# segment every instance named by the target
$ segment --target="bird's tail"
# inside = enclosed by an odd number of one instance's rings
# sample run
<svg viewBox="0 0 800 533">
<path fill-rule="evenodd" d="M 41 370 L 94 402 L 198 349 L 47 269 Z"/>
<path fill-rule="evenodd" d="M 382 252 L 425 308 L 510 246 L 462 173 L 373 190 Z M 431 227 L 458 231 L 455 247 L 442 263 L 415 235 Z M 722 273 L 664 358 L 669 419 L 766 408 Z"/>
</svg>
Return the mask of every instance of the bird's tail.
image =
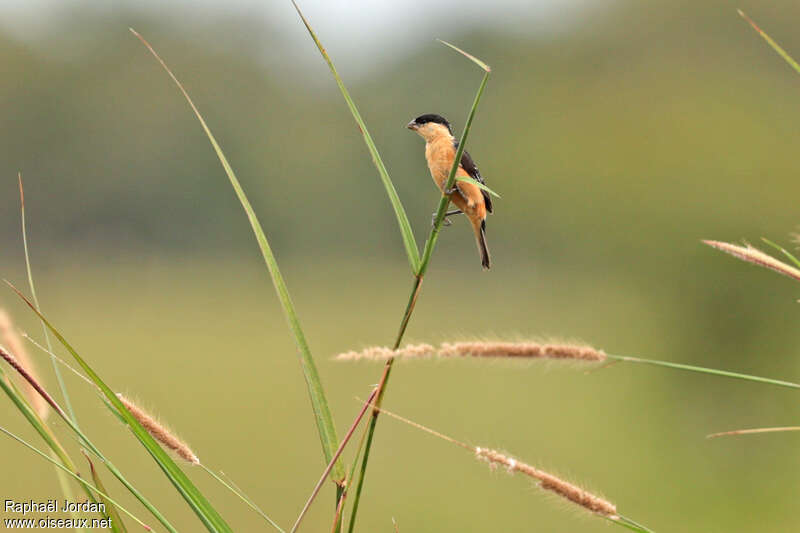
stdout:
<svg viewBox="0 0 800 533">
<path fill-rule="evenodd" d="M 485 231 L 486 224 L 484 219 L 480 223 L 475 225 L 476 242 L 481 256 L 481 261 L 483 269 L 486 270 L 490 269 L 491 265 L 490 255 L 486 241 Z"/>
</svg>

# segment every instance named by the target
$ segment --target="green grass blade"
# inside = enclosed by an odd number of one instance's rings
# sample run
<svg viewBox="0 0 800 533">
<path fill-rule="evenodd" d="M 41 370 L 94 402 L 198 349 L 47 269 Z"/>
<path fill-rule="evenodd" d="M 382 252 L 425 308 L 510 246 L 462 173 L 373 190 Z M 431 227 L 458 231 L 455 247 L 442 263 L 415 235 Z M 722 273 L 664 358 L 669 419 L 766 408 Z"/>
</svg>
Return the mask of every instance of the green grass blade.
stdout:
<svg viewBox="0 0 800 533">
<path fill-rule="evenodd" d="M 366 439 L 369 432 L 368 427 L 366 427 L 359 441 L 353 460 L 350 470 L 347 477 L 348 483 L 346 490 L 349 494 L 350 489 L 350 485 L 355 478 L 356 469 L 360 465 L 359 460 L 364 449 Z M 342 523 L 344 520 L 344 510 L 342 516 Z M 359 479 L 363 480 L 363 476 Z"/>
<path fill-rule="evenodd" d="M 440 200 L 433 226 L 427 239 L 420 264 L 415 276 L 414 283 L 401 323 L 394 345 L 394 350 L 399 347 L 417 302 L 423 280 L 434 249 L 449 202 L 449 197 L 443 194 Z M 464 55 L 480 66 L 485 72 L 469 112 L 462 136 L 444 190 L 451 189 L 455 182 L 455 177 L 466 143 L 476 111 L 489 78 L 491 70 L 486 64 L 460 49 L 448 43 L 441 42 Z M 349 533 L 353 532 L 372 444 L 379 411 L 375 408 L 370 419 L 365 446 L 349 523 Z M 394 359 L 390 358 L 387 362 L 379 385 L 375 403 L 379 408 L 381 404 L 392 368 Z"/>
<path fill-rule="evenodd" d="M 6 375 L 2 368 L 0 368 L 0 386 L 9 398 L 23 415 L 29 423 L 39 434 L 48 446 L 53 454 L 65 467 L 76 473 L 77 469 L 66 451 L 60 443 L 51 429 L 29 404 L 19 392 L 11 380 L 6 381 Z M 66 490 L 64 495 L 73 500 L 72 493 L 68 486 L 61 485 Z M 56 468 L 60 476 L 64 477 L 65 481 L 68 479 L 60 469 Z M 87 496 L 94 501 L 93 495 L 87 491 Z"/>
<path fill-rule="evenodd" d="M 66 414 L 44 390 L 39 393 L 49 401 L 55 412 L 59 414 L 68 426 L 77 436 L 83 446 L 101 460 L 108 469 L 139 501 L 160 522 L 172 533 L 176 533 L 175 529 L 153 504 L 146 499 L 100 451 L 82 431 Z M 90 379 L 81 374 L 52 352 L 48 352 L 56 360 L 88 383 L 93 386 L 99 398 L 109 405 L 103 394 Z M 28 336 L 23 335 L 38 348 L 47 352 L 47 350 Z M 112 406 L 112 410 L 124 423 L 125 421 Z"/>
<path fill-rule="evenodd" d="M 377 423 L 377 417 L 372 415 L 366 435 L 366 439 L 357 483 L 348 527 L 348 533 L 353 533 L 360 502 L 360 498 L 362 493 L 372 442 L 374 437 L 375 427 Z"/>
<path fill-rule="evenodd" d="M 635 531 L 642 533 L 654 533 L 652 530 L 628 518 L 619 514 L 617 519 L 608 518 L 609 521 L 619 526 L 626 528 L 630 530 Z"/>
<path fill-rule="evenodd" d="M 172 459 L 130 413 L 112 391 L 92 368 L 67 341 L 61 334 L 29 300 L 11 284 L 7 282 L 9 286 L 13 289 L 44 323 L 56 338 L 72 356 L 88 377 L 100 390 L 110 403 L 123 417 L 131 430 L 206 527 L 210 532 L 233 532 L 219 514 Z M 87 441 L 84 435 L 67 417 L 63 418 L 71 427 L 75 431 Z M 115 469 L 111 469 L 118 478 L 122 475 Z M 163 517 L 158 518 L 164 523 Z M 96 448 L 90 447 L 97 453 Z"/>
<path fill-rule="evenodd" d="M 317 369 L 284 280 L 262 227 L 240 183 L 222 150 L 205 121 L 186 90 L 177 78 L 148 42 L 134 30 L 129 30 L 136 36 L 159 62 L 184 96 L 197 118 L 214 149 L 249 220 L 290 328 L 295 338 L 324 453 L 326 463 L 330 461 L 338 443 L 333 419 Z M 344 469 L 338 461 L 334 470 L 334 478 L 339 480 L 344 478 Z"/>
<path fill-rule="evenodd" d="M 36 292 L 32 272 L 27 235 L 27 227 L 26 220 L 24 190 L 21 172 L 18 172 L 18 178 L 20 201 L 20 207 L 21 229 L 26 269 L 29 286 L 34 304 L 39 308 L 40 306 Z M 53 369 L 64 403 L 66 410 L 73 422 L 77 425 L 77 418 L 71 402 L 69 394 L 59 366 L 54 357 L 51 357 L 51 362 Z M 72 491 L 68 478 L 60 469 L 56 468 L 55 470 L 60 485 L 65 496 L 68 500 L 73 500 Z M 41 325 L 46 342 L 52 353 L 52 346 L 48 331 L 43 322 Z"/>
<path fill-rule="evenodd" d="M 413 272 L 418 272 L 420 261 L 418 247 L 406 213 L 373 140 L 357 108 L 336 69 L 332 61 L 296 2 L 292 0 L 293 5 L 333 75 L 350 111 L 358 126 L 382 181 L 394 210 L 411 267 Z"/>
<path fill-rule="evenodd" d="M 93 481 L 98 490 L 100 497 L 106 508 L 106 517 L 110 519 L 111 525 L 113 530 L 120 533 L 127 533 L 127 529 L 124 524 L 115 504 L 107 497 L 104 495 L 108 492 L 103 484 L 100 477 L 86 451 L 82 451 L 89 465 Z"/>
<path fill-rule="evenodd" d="M 440 39 L 435 39 L 439 42 L 447 46 L 460 53 L 472 61 L 480 67 L 486 72 L 491 72 L 491 68 L 485 63 L 481 60 L 474 56 L 466 52 L 460 48 L 450 43 Z"/>
<path fill-rule="evenodd" d="M 26 227 L 25 204 L 23 184 L 21 173 L 18 173 L 18 177 L 20 200 L 21 226 L 23 240 L 24 254 L 26 266 L 27 276 L 33 302 L 38 310 L 40 307 L 35 288 L 32 272 L 28 243 Z M 55 358 L 51 357 L 51 360 L 58 385 L 62 395 L 67 412 L 74 423 L 77 424 L 77 419 L 61 372 Z M 53 352 L 51 341 L 46 326 L 42 323 L 41 325 L 49 351 Z"/>
<path fill-rule="evenodd" d="M 787 250 L 779 245 L 768 239 L 762 237 L 762 241 L 771 246 L 782 253 L 786 257 L 794 263 L 796 267 L 800 268 L 800 260 Z"/>
<path fill-rule="evenodd" d="M 50 428 L 22 396 L 11 381 L 6 381 L 4 373 L 0 367 L 0 385 L 9 397 L 49 446 L 53 456 L 53 463 L 57 458 L 66 469 L 78 475 L 78 470 Z M 38 383 L 34 384 L 32 377 L 13 364 L 3 355 L 4 359 L 49 403 L 51 407 L 68 425 L 78 436 L 84 445 L 98 455 L 125 485 L 157 518 L 162 519 L 156 509 L 138 493 L 110 463 L 102 457 L 100 453 L 49 394 Z M 96 502 L 93 494 L 85 485 L 81 485 L 85 491 L 89 500 Z M 56 468 L 60 475 L 59 482 L 63 476 L 65 481 L 69 479 L 61 468 Z M 70 490 L 64 490 L 65 494 L 69 494 L 69 501 L 75 500 Z M 174 531 L 167 521 L 163 521 L 170 531 Z M 70 511 L 70 515 L 74 518 L 79 518 L 75 512 Z M 116 526 L 112 523 L 112 527 L 116 530 Z M 4 351 L 0 346 L 0 352 Z"/>
<path fill-rule="evenodd" d="M 72 472 L 40 450 L 35 447 L 20 437 L 9 431 L 3 427 L 0 427 L 0 431 L 6 435 L 29 449 L 46 460 L 52 463 L 55 467 L 60 469 L 73 478 L 83 486 L 95 493 L 111 502 L 119 509 L 137 523 L 147 530 L 152 532 L 152 528 L 143 522 L 121 505 L 99 489 L 86 481 L 78 475 Z"/>
<path fill-rule="evenodd" d="M 756 32 L 792 67 L 796 72 L 800 73 L 800 65 L 776 42 L 741 10 L 737 10 L 740 16 L 751 25 Z"/>
<path fill-rule="evenodd" d="M 238 497 L 253 510 L 263 518 L 273 527 L 281 533 L 285 533 L 285 531 L 259 507 L 239 489 L 233 483 L 229 484 L 218 475 L 206 466 L 201 464 L 200 467 L 205 470 L 208 474 Z"/>
<path fill-rule="evenodd" d="M 645 359 L 635 357 L 607 354 L 607 358 L 620 361 L 652 365 L 699 373 L 715 375 L 725 377 L 768 384 L 784 387 L 797 389 L 800 388 L 800 384 L 796 383 L 773 379 L 739 373 L 709 368 L 657 360 Z"/>
<path fill-rule="evenodd" d="M 372 391 L 367 403 L 363 405 L 361 409 L 343 438 L 334 456 L 337 460 L 341 454 L 351 438 L 367 411 L 371 402 L 377 393 L 377 388 Z M 329 463 L 312 491 L 311 495 L 307 500 L 298 517 L 292 527 L 289 533 L 295 533 L 298 529 L 303 519 L 316 497 L 325 480 L 329 474 L 333 465 Z M 337 502 L 337 511 L 342 502 L 341 499 L 344 495 L 345 482 L 338 487 Z M 352 477 L 348 477 L 344 480 L 349 481 Z"/>
<path fill-rule="evenodd" d="M 497 198 L 502 198 L 499 194 L 495 192 L 487 186 L 470 177 L 462 176 L 457 176 L 455 181 L 461 181 L 472 184 L 481 189 L 485 191 L 491 195 Z"/>
</svg>

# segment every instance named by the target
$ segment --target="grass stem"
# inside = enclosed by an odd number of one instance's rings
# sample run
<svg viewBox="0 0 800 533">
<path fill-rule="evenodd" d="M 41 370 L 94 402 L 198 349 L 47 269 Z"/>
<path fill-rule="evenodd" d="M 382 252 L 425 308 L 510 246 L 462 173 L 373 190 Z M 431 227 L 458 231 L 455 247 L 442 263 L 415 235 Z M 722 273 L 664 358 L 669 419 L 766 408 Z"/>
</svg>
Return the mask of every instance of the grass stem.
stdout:
<svg viewBox="0 0 800 533">
<path fill-rule="evenodd" d="M 790 388 L 800 388 L 800 384 L 796 383 L 773 379 L 739 373 L 709 368 L 657 360 L 646 359 L 635 357 L 606 354 L 606 358 L 620 361 L 666 367 L 681 370 L 714 375 L 731 378 L 763 383 Z"/>
<path fill-rule="evenodd" d="M 417 302 L 424 277 L 431 259 L 445 215 L 447 207 L 450 202 L 449 197 L 443 193 L 438 206 L 434 222 L 424 248 L 420 264 L 416 274 L 410 297 L 401 321 L 400 327 L 393 346 L 393 350 L 397 349 L 400 345 Z M 375 400 L 376 408 L 373 409 L 369 423 L 366 443 L 349 525 L 349 533 L 353 531 L 375 429 L 382 402 L 394 362 L 394 356 L 387 360 L 378 386 Z M 448 43 L 442 42 L 446 45 L 463 54 L 480 66 L 485 72 L 469 112 L 462 135 L 444 190 L 452 189 L 460 162 L 476 111 L 486 86 L 491 70 L 487 65 L 460 49 Z"/>
</svg>

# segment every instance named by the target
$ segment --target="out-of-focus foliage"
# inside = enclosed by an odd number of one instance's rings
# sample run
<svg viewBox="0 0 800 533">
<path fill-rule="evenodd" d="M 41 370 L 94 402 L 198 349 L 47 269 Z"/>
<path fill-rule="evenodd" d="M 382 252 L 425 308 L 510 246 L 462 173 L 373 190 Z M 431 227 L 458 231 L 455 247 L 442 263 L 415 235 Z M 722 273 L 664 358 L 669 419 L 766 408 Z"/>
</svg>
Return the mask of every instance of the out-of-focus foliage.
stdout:
<svg viewBox="0 0 800 533">
<path fill-rule="evenodd" d="M 381 183 L 332 79 L 298 20 L 219 20 L 195 32 L 157 14 L 100 16 L 76 10 L 45 41 L 27 45 L 0 35 L 0 212 L 0 275 L 24 280 L 16 194 L 16 170 L 25 176 L 29 229 L 42 306 L 111 384 L 140 394 L 189 439 L 200 455 L 232 475 L 280 523 L 291 522 L 322 468 L 300 372 L 249 229 L 215 156 L 182 97 L 126 27 L 133 26 L 150 40 L 185 84 L 222 146 L 252 200 L 285 273 L 341 430 L 379 375 L 379 366 L 331 364 L 324 358 L 342 350 L 392 341 L 411 280 L 396 223 Z M 445 115 L 460 132 L 478 81 L 474 67 L 434 41 L 443 37 L 485 60 L 494 69 L 467 146 L 491 188 L 503 195 L 487 225 L 494 269 L 481 273 L 471 236 L 461 219 L 443 231 L 408 338 L 436 343 L 464 334 L 579 337 L 611 352 L 685 362 L 798 381 L 798 293 L 791 281 L 733 260 L 700 245 L 701 237 L 729 241 L 767 236 L 783 245 L 800 220 L 800 161 L 797 154 L 800 79 L 735 13 L 740 6 L 789 51 L 800 56 L 800 7 L 787 0 L 749 5 L 722 0 L 698 1 L 615 2 L 560 34 L 508 34 L 501 25 L 455 29 L 443 18 L 409 55 L 378 48 L 371 64 L 352 65 L 329 48 L 386 162 L 417 236 L 425 235 L 438 198 L 425 166 L 421 141 L 403 128 L 410 118 L 429 111 Z M 627 513 L 659 531 L 786 531 L 796 528 L 796 437 L 790 434 L 705 442 L 705 433 L 751 426 L 794 425 L 800 416 L 795 393 L 749 384 L 621 365 L 586 376 L 578 369 L 449 363 L 398 365 L 385 406 L 474 444 L 495 446 L 597 488 Z M 605 531 L 605 524 L 581 519 L 513 479 L 494 475 L 440 443 L 387 420 L 379 427 L 359 524 L 367 531 L 390 530 L 395 515 L 402 531 L 531 531 Z M 131 445 L 77 379 L 71 379 L 86 426 L 120 453 L 120 467 L 142 468 L 141 489 L 157 496 L 185 530 L 193 523 Z M 41 499 L 56 491 L 38 490 L 50 466 L 20 462 L 12 489 Z M 253 434 L 237 434 L 245 418 L 263 420 L 262 449 L 248 448 Z M 322 501 L 309 517 L 308 530 L 330 527 L 330 502 Z M 232 515 L 233 528 L 251 532 L 257 519 Z M 281 69 L 264 60 L 264 51 L 286 58 Z M 21 324 L 28 315 L 0 295 Z M 208 417 L 220 422 L 214 435 L 205 432 Z M 0 440 L 5 457 L 22 453 Z M 220 493 L 220 509 L 237 508 Z M 220 387 L 219 397 L 207 393 L 210 382 Z"/>
<path fill-rule="evenodd" d="M 381 193 L 371 165 L 322 62 L 302 63 L 303 68 L 268 70 L 261 61 L 263 36 L 252 22 L 229 20 L 186 37 L 172 30 L 169 20 L 124 17 L 96 20 L 78 11 L 45 44 L 24 46 L 3 37 L 0 58 L 4 75 L 0 83 L 0 158 L 9 177 L 20 168 L 27 178 L 40 238 L 92 247 L 140 244 L 202 249 L 236 243 L 250 245 L 216 162 L 184 103 L 125 28 L 132 24 L 154 41 L 193 92 L 262 212 L 268 212 L 275 238 L 300 254 L 312 246 L 335 251 L 394 251 L 398 242 L 384 203 L 372 201 Z M 477 120 L 472 151 L 490 184 L 506 196 L 490 226 L 492 242 L 514 243 L 527 252 L 551 245 L 577 255 L 640 246 L 647 234 L 651 254 L 662 238 L 707 236 L 709 231 L 784 232 L 796 222 L 792 208 L 800 183 L 794 177 L 792 107 L 798 80 L 752 35 L 726 3 L 648 3 L 647 8 L 624 4 L 604 11 L 601 18 L 553 40 L 504 36 L 501 28 L 484 28 L 454 38 L 492 63 L 496 75 Z M 433 42 L 434 34 L 420 37 L 420 48 L 410 57 L 391 58 L 391 50 L 376 50 L 375 65 L 360 66 L 368 74 L 348 80 L 418 228 L 424 229 L 435 200 L 421 157 L 419 141 L 402 128 L 410 117 L 431 110 L 445 115 L 461 128 L 475 82 L 473 71 Z M 754 14 L 791 50 L 793 5 L 787 2 Z M 17 237 L 10 178 L 0 220 L 3 240 Z M 275 40 L 264 46 L 290 56 L 315 55 L 312 44 Z M 241 46 L 242 31 L 259 38 L 256 50 Z M 756 209 L 742 209 L 743 198 L 771 213 L 768 220 Z M 518 239 L 520 225 L 528 231 L 522 244 Z"/>
</svg>

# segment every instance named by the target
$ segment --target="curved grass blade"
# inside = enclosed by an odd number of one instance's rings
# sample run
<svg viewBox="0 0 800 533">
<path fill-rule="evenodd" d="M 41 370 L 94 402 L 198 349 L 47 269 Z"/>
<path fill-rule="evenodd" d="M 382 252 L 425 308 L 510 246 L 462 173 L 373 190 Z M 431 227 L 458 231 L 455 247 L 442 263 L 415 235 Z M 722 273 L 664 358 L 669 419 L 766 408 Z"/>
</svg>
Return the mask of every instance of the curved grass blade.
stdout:
<svg viewBox="0 0 800 533">
<path fill-rule="evenodd" d="M 200 491 L 194 485 L 185 474 L 172 459 L 130 413 L 115 394 L 67 341 L 61 334 L 44 316 L 21 292 L 8 282 L 6 282 L 46 325 L 56 338 L 73 357 L 88 377 L 98 387 L 109 402 L 120 413 L 131 430 L 206 527 L 210 532 L 216 532 L 233 533 L 229 526 Z M 64 417 L 65 421 L 89 444 L 80 430 L 72 424 L 70 418 Z M 122 475 L 115 469 L 111 470 L 118 478 Z M 164 524 L 169 525 L 159 514 L 157 516 Z M 91 451 L 99 454 L 96 448 L 92 446 Z M 101 455 L 105 463 L 109 464 Z"/>
<path fill-rule="evenodd" d="M 32 298 L 34 303 L 38 308 L 39 304 L 35 289 L 29 252 L 26 223 L 24 190 L 21 172 L 18 172 L 18 178 L 20 201 L 20 207 L 21 229 L 27 276 Z M 71 402 L 60 368 L 55 359 L 51 356 L 51 361 L 56 378 L 66 409 L 74 423 L 77 424 L 77 418 L 73 408 Z M 72 489 L 69 484 L 68 477 L 59 469 L 55 469 L 58 480 L 65 497 L 70 500 L 74 500 Z M 52 352 L 52 346 L 47 329 L 42 323 L 41 325 L 46 341 Z"/>
<path fill-rule="evenodd" d="M 317 369 L 284 280 L 262 227 L 240 183 L 222 150 L 205 121 L 186 90 L 177 78 L 148 42 L 134 30 L 129 30 L 138 38 L 162 66 L 184 96 L 196 116 L 214 149 L 248 218 L 263 256 L 288 323 L 297 344 L 299 355 L 314 413 L 326 462 L 329 462 L 337 446 L 338 441 L 332 416 Z M 337 462 L 334 471 L 334 479 L 341 480 L 345 476 L 342 464 Z"/>
<path fill-rule="evenodd" d="M 497 198 L 501 198 L 502 197 L 484 184 L 479 182 L 471 177 L 463 176 L 457 176 L 455 181 L 461 181 L 472 184 L 481 189 L 485 191 L 491 195 Z"/>
<path fill-rule="evenodd" d="M 480 67 L 486 72 L 491 72 L 491 68 L 485 63 L 481 60 L 474 56 L 466 52 L 460 48 L 446 41 L 439 39 L 435 39 L 439 42 L 451 48 L 460 53 L 472 61 Z"/>
<path fill-rule="evenodd" d="M 336 69 L 332 61 L 296 2 L 292 0 L 292 3 L 323 58 L 326 62 L 346 102 L 351 113 L 357 124 L 380 176 L 396 215 L 403 241 L 412 271 L 417 272 L 419 268 L 420 262 L 418 247 L 406 213 L 373 140 L 357 108 Z"/>
<path fill-rule="evenodd" d="M 91 474 L 95 485 L 98 489 L 99 495 L 106 508 L 106 517 L 109 518 L 113 530 L 122 533 L 127 533 L 127 529 L 124 524 L 114 503 L 107 497 L 104 495 L 108 492 L 103 484 L 96 469 L 87 452 L 83 450 L 81 450 L 89 465 Z"/>
<path fill-rule="evenodd" d="M 109 470 L 139 501 L 160 522 L 172 533 L 177 533 L 175 529 L 153 504 L 146 499 L 100 451 L 93 443 L 69 417 L 44 389 L 36 385 L 35 388 L 40 395 L 45 398 L 54 410 L 75 434 L 82 445 L 101 460 Z M 96 391 L 100 398 L 106 401 L 101 390 L 89 379 L 79 373 L 54 354 L 49 352 L 58 361 L 97 389 Z M 32 386 L 31 376 L 12 365 Z M 3 350 L 0 346 L 0 356 L 10 364 L 13 362 L 7 358 Z M 49 432 L 49 427 L 42 422 L 40 426 Z M 28 337 L 38 348 L 47 350 Z M 24 299 L 18 291 L 6 281 L 6 283 L 10 286 Z M 28 306 L 33 305 L 25 299 Z M 73 465 L 72 470 L 77 472 Z M 66 464 L 71 465 L 71 460 Z M 34 310 L 40 316 L 38 312 Z"/>
<path fill-rule="evenodd" d="M 66 451 L 60 443 L 50 427 L 41 418 L 20 393 L 11 380 L 6 380 L 5 372 L 0 367 L 0 386 L 9 398 L 46 443 L 50 450 L 52 460 L 58 459 L 63 466 L 72 472 L 77 474 L 77 469 Z M 56 468 L 60 485 L 64 494 L 70 501 L 74 501 L 73 493 L 69 483 L 69 478 L 60 468 Z M 84 486 L 82 486 L 89 500 L 96 501 L 91 491 Z M 71 510 L 70 514 L 72 518 L 78 518 L 77 514 Z"/>
<path fill-rule="evenodd" d="M 86 481 L 78 475 L 77 475 L 20 437 L 9 431 L 3 427 L 0 427 L 0 431 L 9 437 L 31 450 L 63 471 L 68 475 L 72 477 L 83 486 L 111 502 L 119 509 L 141 526 L 148 531 L 152 531 L 152 529 L 121 505 L 99 489 Z"/>
<path fill-rule="evenodd" d="M 776 42 L 740 9 L 739 8 L 738 14 L 753 27 L 753 28 L 794 70 L 800 73 L 800 65 Z"/>
</svg>

